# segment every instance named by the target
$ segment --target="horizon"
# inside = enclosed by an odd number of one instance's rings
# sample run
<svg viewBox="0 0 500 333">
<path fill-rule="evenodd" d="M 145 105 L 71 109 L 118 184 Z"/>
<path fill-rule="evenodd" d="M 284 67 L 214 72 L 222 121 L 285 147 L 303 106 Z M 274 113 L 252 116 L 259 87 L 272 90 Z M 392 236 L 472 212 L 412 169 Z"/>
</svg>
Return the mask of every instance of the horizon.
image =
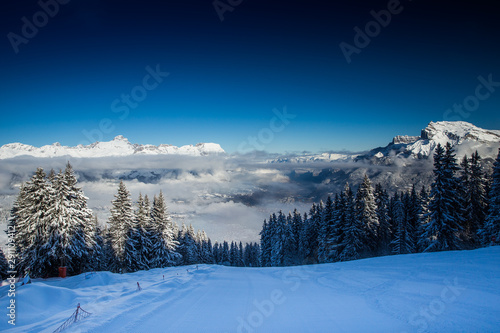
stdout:
<svg viewBox="0 0 500 333">
<path fill-rule="evenodd" d="M 109 142 L 117 140 L 124 140 L 133 145 L 138 145 L 145 146 L 152 145 L 157 147 L 162 145 L 173 146 L 178 148 L 187 147 L 195 147 L 204 144 L 215 144 L 222 148 L 227 155 L 236 155 L 245 153 L 238 150 L 234 151 L 227 151 L 223 146 L 216 142 L 206 142 L 188 143 L 177 146 L 169 143 L 163 142 L 156 144 L 151 143 L 135 142 L 121 134 L 117 134 L 114 138 L 106 141 L 82 142 L 73 146 L 64 144 L 59 141 L 39 146 L 29 145 L 35 148 L 41 148 L 45 146 L 60 146 L 68 148 L 76 148 L 81 145 L 87 147 L 100 142 Z M 350 155 L 369 152 L 371 150 L 386 146 L 381 146 L 377 147 L 373 146 L 367 149 L 358 151 L 340 150 L 305 151 L 295 151 L 273 152 L 262 150 L 261 152 L 269 154 L 286 155 L 295 155 L 318 154 L 324 153 L 341 154 L 345 154 Z M 407 134 L 399 134 L 392 137 L 392 139 L 387 141 L 389 145 L 393 139 L 398 136 L 420 136 L 421 134 L 417 135 Z M 10 142 L 4 145 L 10 144 L 17 144 L 30 145 L 23 142 Z M 451 123 L 456 122 L 468 123 L 473 126 L 478 127 L 471 123 L 463 121 L 446 121 Z M 432 123 L 438 123 L 436 122 L 430 121 L 426 127 L 420 130 L 423 130 Z M 494 130 L 496 129 L 484 128 L 484 130 Z M 260 150 L 254 149 L 253 152 L 257 152 Z M 3 145 L 0 145 L 1 149 Z"/>
<path fill-rule="evenodd" d="M 306 1 L 269 3 L 262 1 L 244 2 L 222 9 L 211 2 L 201 4 L 195 0 L 172 4 L 160 4 L 154 1 L 119 3 L 115 1 L 53 2 L 22 1 L 6 4 L 0 22 L 5 35 L 0 47 L 4 60 L 0 65 L 4 98 L 0 101 L 3 117 L 0 129 L 0 145 L 18 142 L 38 147 L 58 142 L 66 146 L 110 140 L 120 134 L 137 143 L 184 145 L 206 142 L 218 143 L 228 152 L 245 152 L 253 148 L 275 153 L 341 151 L 357 152 L 384 145 L 395 135 L 416 135 L 430 121 L 463 120 L 482 128 L 499 128 L 500 45 L 495 42 L 500 25 L 491 2 L 481 1 L 471 6 L 454 2 L 434 4 L 404 1 L 360 1 L 332 4 Z"/>
</svg>

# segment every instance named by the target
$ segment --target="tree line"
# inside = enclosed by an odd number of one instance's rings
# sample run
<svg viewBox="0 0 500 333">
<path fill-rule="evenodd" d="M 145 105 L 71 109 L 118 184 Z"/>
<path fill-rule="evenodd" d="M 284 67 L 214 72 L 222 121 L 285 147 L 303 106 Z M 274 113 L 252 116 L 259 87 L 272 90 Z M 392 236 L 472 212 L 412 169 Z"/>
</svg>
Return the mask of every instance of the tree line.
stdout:
<svg viewBox="0 0 500 333">
<path fill-rule="evenodd" d="M 296 210 L 286 215 L 281 211 L 274 213 L 264 221 L 260 234 L 261 240 L 261 266 L 283 266 L 344 261 L 376 256 L 450 250 L 471 249 L 487 245 L 500 240 L 500 149 L 491 175 L 487 175 L 483 169 L 481 158 L 477 151 L 470 158 L 465 155 L 459 166 L 452 146 L 448 143 L 444 148 L 439 143 L 434 154 L 434 181 L 429 189 L 397 191 L 391 196 L 379 183 L 374 186 L 366 175 L 355 193 L 348 182 L 340 193 L 328 197 L 324 203 L 313 204 L 308 213 L 301 214 Z"/>
<path fill-rule="evenodd" d="M 4 253 L 0 249 L 0 273 L 5 277 L 8 271 L 16 270 L 20 276 L 29 273 L 31 277 L 48 277 L 57 276 L 59 267 L 66 267 L 68 275 L 97 270 L 105 270 L 122 273 L 178 265 L 188 265 L 201 263 L 240 266 L 259 266 L 260 246 L 256 243 L 239 244 L 225 241 L 220 244 L 216 242 L 213 246 L 210 239 L 204 231 L 195 232 L 193 227 L 184 225 L 180 228 L 171 218 L 162 192 L 154 196 L 152 202 L 148 197 L 141 194 L 134 204 L 124 183 L 120 182 L 110 210 L 110 216 L 106 226 L 101 227 L 93 213 L 87 206 L 88 199 L 77 185 L 77 179 L 69 162 L 65 170 L 56 174 L 53 170 L 47 175 L 42 168 L 38 168 L 30 180 L 22 184 L 20 191 L 14 203 L 8 225 L 8 230 L 14 230 L 12 242 L 8 244 L 8 262 Z M 7 263 L 15 265 L 14 269 Z"/>
<path fill-rule="evenodd" d="M 87 204 L 87 198 L 77 184 L 75 173 L 69 163 L 64 171 L 46 173 L 39 167 L 30 180 L 22 184 L 12 209 L 8 229 L 15 230 L 8 255 L 18 274 L 23 275 L 29 272 L 32 277 L 46 277 L 57 276 L 59 267 L 64 266 L 70 275 L 88 271 L 105 270 L 122 273 L 178 265 L 189 265 L 198 263 L 256 267 L 283 266 L 344 261 L 383 255 L 478 248 L 500 240 L 500 149 L 490 176 L 484 172 L 480 155 L 476 151 L 469 159 L 466 155 L 458 165 L 452 146 L 448 144 L 444 147 L 438 145 L 434 154 L 434 181 L 429 189 L 398 191 L 391 195 L 379 184 L 373 186 L 367 175 L 355 193 L 348 183 L 341 192 L 323 202 L 313 204 L 309 212 L 302 214 L 295 210 L 287 214 L 282 212 L 274 213 L 264 221 L 260 236 L 260 243 L 212 242 L 203 230 L 195 232 L 194 228 L 183 224 L 181 228 L 170 217 L 162 191 L 151 199 L 140 194 L 136 202 L 132 202 L 131 194 L 121 181 L 111 207 L 108 223 L 101 227 Z M 4 253 L 0 252 L 0 273 L 5 276 L 12 267 L 8 266 Z"/>
</svg>

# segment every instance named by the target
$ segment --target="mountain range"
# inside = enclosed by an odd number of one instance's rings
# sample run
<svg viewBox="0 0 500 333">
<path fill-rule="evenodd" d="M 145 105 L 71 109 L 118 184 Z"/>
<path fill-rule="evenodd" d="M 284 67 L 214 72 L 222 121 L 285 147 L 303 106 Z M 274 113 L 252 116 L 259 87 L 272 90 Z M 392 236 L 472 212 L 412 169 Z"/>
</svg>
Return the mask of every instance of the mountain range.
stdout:
<svg viewBox="0 0 500 333">
<path fill-rule="evenodd" d="M 500 130 L 488 130 L 477 127 L 467 122 L 461 121 L 441 121 L 439 122 L 430 122 L 425 129 L 421 129 L 421 136 L 400 135 L 395 136 L 387 146 L 375 148 L 367 152 L 361 153 L 329 153 L 294 155 L 295 156 L 282 156 L 271 159 L 267 162 L 274 163 L 293 163 L 355 161 L 368 161 L 374 164 L 393 164 L 395 160 L 403 158 L 411 160 L 426 159 L 432 155 L 437 144 L 445 145 L 448 141 L 454 147 L 458 157 L 469 156 L 477 150 L 485 157 L 495 158 L 500 142 Z"/>
<path fill-rule="evenodd" d="M 161 144 L 157 146 L 148 144 L 133 144 L 129 142 L 127 138 L 120 135 L 108 142 L 98 142 L 88 145 L 80 145 L 73 147 L 63 146 L 59 143 L 37 147 L 20 143 L 11 143 L 3 145 L 0 149 L 0 159 L 5 159 L 20 156 L 29 156 L 45 158 L 70 156 L 68 157 L 85 158 L 142 155 L 179 155 L 202 156 L 226 153 L 217 143 L 199 143 L 195 145 L 187 145 L 179 147 L 167 144 Z"/>
</svg>

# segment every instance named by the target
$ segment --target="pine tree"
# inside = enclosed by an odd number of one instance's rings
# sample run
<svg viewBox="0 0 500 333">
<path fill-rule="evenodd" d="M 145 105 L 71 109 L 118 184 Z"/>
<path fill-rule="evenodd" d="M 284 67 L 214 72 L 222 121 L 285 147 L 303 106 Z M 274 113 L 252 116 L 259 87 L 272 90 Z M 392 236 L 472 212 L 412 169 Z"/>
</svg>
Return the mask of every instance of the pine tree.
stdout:
<svg viewBox="0 0 500 333">
<path fill-rule="evenodd" d="M 79 273 L 84 270 L 92 270 L 92 254 L 100 250 L 97 246 L 95 237 L 96 233 L 92 212 L 87 206 L 87 200 L 80 188 L 76 187 L 77 181 L 71 165 L 68 163 L 64 173 L 60 172 L 57 176 L 51 176 L 53 189 L 50 202 L 47 209 L 47 218 L 49 223 L 49 228 L 47 232 L 47 240 L 43 246 L 47 254 L 47 259 L 53 267 L 62 266 L 67 266 L 69 274 Z"/>
<path fill-rule="evenodd" d="M 343 226 L 343 231 L 344 239 L 342 245 L 342 252 L 338 255 L 338 260 L 343 261 L 359 259 L 366 253 L 367 248 L 364 242 L 366 239 L 365 228 L 356 217 L 354 196 L 348 183 L 344 190 L 345 202 L 345 223 Z"/>
<path fill-rule="evenodd" d="M 286 220 L 285 216 L 281 210 L 277 217 L 271 221 L 273 223 L 270 225 L 272 232 L 272 237 L 271 260 L 272 266 L 283 266 L 285 262 L 286 248 L 286 235 L 288 234 L 287 230 Z"/>
<path fill-rule="evenodd" d="M 330 248 L 330 252 L 329 257 L 334 261 L 340 261 L 340 255 L 343 251 L 345 245 L 344 238 L 344 231 L 346 228 L 346 204 L 345 193 L 343 190 L 340 195 L 336 195 L 334 202 L 335 203 L 334 212 L 334 220 L 332 233 L 329 240 Z"/>
<path fill-rule="evenodd" d="M 160 191 L 159 195 L 154 197 L 153 204 L 151 211 L 151 217 L 150 222 L 153 232 L 156 236 L 152 237 L 153 245 L 153 267 L 165 267 L 175 265 L 181 258 L 176 248 L 180 245 L 175 239 L 175 229 L 174 224 L 171 219 L 168 212 L 164 197 L 161 191 Z M 183 258 L 185 264 L 196 263 L 195 252 L 195 234 L 191 225 L 188 231 L 182 234 L 183 241 L 189 252 L 185 258 Z"/>
<path fill-rule="evenodd" d="M 221 257 L 221 261 L 220 263 L 221 265 L 230 266 L 230 260 L 229 249 L 229 245 L 227 241 L 224 241 L 222 246 Z"/>
<path fill-rule="evenodd" d="M 385 255 L 389 253 L 389 249 L 392 235 L 391 228 L 391 224 L 389 214 L 389 197 L 387 192 L 382 188 L 381 184 L 377 184 L 375 188 L 375 203 L 377 207 L 376 211 L 379 224 L 377 232 L 378 238 L 377 253 L 380 255 Z"/>
<path fill-rule="evenodd" d="M 86 270 L 95 271 L 107 270 L 106 262 L 104 252 L 105 254 L 105 248 L 104 233 L 103 228 L 99 225 L 97 216 L 93 216 L 93 223 L 95 230 L 95 234 L 94 238 L 96 243 L 96 245 L 90 256 L 91 257 L 89 265 Z"/>
<path fill-rule="evenodd" d="M 432 251 L 455 250 L 461 248 L 459 237 L 459 233 L 461 229 L 461 207 L 457 197 L 458 183 L 454 175 L 458 169 L 451 145 L 448 143 L 446 146 L 446 152 L 438 143 L 434 156 L 434 180 L 431 191 L 431 200 L 429 204 L 429 221 L 425 227 L 423 237 L 427 240 L 428 245 L 424 252 Z"/>
<path fill-rule="evenodd" d="M 309 218 L 305 223 L 305 244 L 307 244 L 307 248 L 302 249 L 306 251 L 303 253 L 304 257 L 304 262 L 309 264 L 313 264 L 318 263 L 318 259 L 319 241 L 318 237 L 319 235 L 321 224 L 321 220 L 323 212 L 324 207 L 322 201 L 318 205 L 314 204 L 312 206 L 309 213 Z"/>
<path fill-rule="evenodd" d="M 481 158 L 477 151 L 472 156 L 470 166 L 471 173 L 470 182 L 468 188 L 469 195 L 466 196 L 470 198 L 466 210 L 468 213 L 468 218 L 464 227 L 466 236 L 468 241 L 472 247 L 476 247 L 478 244 L 477 233 L 483 226 L 487 213 L 487 209 L 486 178 L 481 165 Z"/>
<path fill-rule="evenodd" d="M 309 221 L 309 219 L 307 213 L 304 213 L 302 220 L 302 224 L 301 229 L 299 235 L 299 248 L 298 255 L 297 259 L 300 264 L 305 264 L 307 256 L 310 250 L 309 247 L 308 239 L 307 228 Z M 264 250 L 261 244 L 261 254 Z"/>
<path fill-rule="evenodd" d="M 135 249 L 135 245 L 130 237 L 130 233 L 136 231 L 134 230 L 135 222 L 134 224 L 135 217 L 133 213 L 132 204 L 130 197 L 130 194 L 126 188 L 125 184 L 121 181 L 115 198 L 112 202 L 111 215 L 109 221 L 109 229 L 111 245 L 114 253 L 114 259 L 110 267 L 112 271 L 119 272 L 127 272 L 129 268 L 128 265 L 134 260 L 135 254 L 132 249 Z"/>
<path fill-rule="evenodd" d="M 292 217 L 292 221 L 291 230 L 293 236 L 293 240 L 295 243 L 293 244 L 294 254 L 293 253 L 294 260 L 294 264 L 299 264 L 301 263 L 300 252 L 300 243 L 301 231 L 303 226 L 303 222 L 301 214 L 299 213 L 297 209 L 294 209 Z"/>
<path fill-rule="evenodd" d="M 406 192 L 400 196 L 396 193 L 394 197 L 393 214 L 394 222 L 397 226 L 394 238 L 391 243 L 394 254 L 407 254 L 416 252 L 415 245 L 415 229 L 412 221 L 413 217 L 412 216 L 413 204 L 410 193 Z"/>
<path fill-rule="evenodd" d="M 325 205 L 321 219 L 321 223 L 320 230 L 318 238 L 319 238 L 318 261 L 323 263 L 331 261 L 330 255 L 331 249 L 329 240 L 331 239 L 333 231 L 334 225 L 334 204 L 330 196 L 328 196 Z"/>
<path fill-rule="evenodd" d="M 180 232 L 179 241 L 178 251 L 182 257 L 182 263 L 185 265 L 189 265 L 194 264 L 198 262 L 198 257 L 196 245 L 196 239 L 195 241 L 196 236 L 192 224 L 188 227 L 183 224 Z"/>
<path fill-rule="evenodd" d="M 420 206 L 419 215 L 419 223 L 416 228 L 417 246 L 417 252 L 423 252 L 429 245 L 428 241 L 425 237 L 425 230 L 427 225 L 429 221 L 429 216 L 430 216 L 428 207 L 430 200 L 430 195 L 423 186 L 419 195 L 419 202 Z"/>
<path fill-rule="evenodd" d="M 38 168 L 32 178 L 22 185 L 18 196 L 11 211 L 11 218 L 8 224 L 16 230 L 14 237 L 14 242 L 16 246 L 17 270 L 24 276 L 28 270 L 32 277 L 44 277 L 50 274 L 54 274 L 55 267 L 51 267 L 50 263 L 47 261 L 46 248 L 42 250 L 42 246 L 45 242 L 48 229 L 47 210 L 47 205 L 51 199 L 52 189 L 45 179 L 46 175 L 42 168 Z"/>
<path fill-rule="evenodd" d="M 260 231 L 261 248 L 262 248 L 261 252 L 260 265 L 263 267 L 270 267 L 271 265 L 271 247 L 272 249 L 271 242 L 271 236 L 269 223 L 265 220 L 264 221 L 263 226 L 261 232 Z M 269 221 L 271 221 L 273 217 L 270 217 Z"/>
<path fill-rule="evenodd" d="M 136 231 L 134 235 L 135 237 L 135 242 L 136 264 L 137 270 L 147 270 L 151 268 L 151 260 L 154 256 L 153 249 L 152 236 L 153 230 L 150 225 L 150 210 L 145 201 L 145 200 L 140 192 L 137 202 L 137 206 L 135 214 L 135 227 Z"/>
<path fill-rule="evenodd" d="M 370 180 L 366 174 L 363 181 L 358 190 L 356 198 L 356 219 L 363 229 L 363 232 L 366 238 L 364 242 L 369 251 L 375 253 L 378 246 L 377 232 L 379 228 L 379 222 L 377 214 L 377 208 L 375 198 L 373 194 L 373 190 Z"/>
<path fill-rule="evenodd" d="M 481 242 L 485 245 L 495 242 L 500 242 L 500 148 L 499 152 L 493 166 L 493 171 L 490 190 L 489 191 L 489 201 L 488 212 L 485 223 L 483 228 L 479 230 L 479 237 L 481 238 Z"/>
</svg>

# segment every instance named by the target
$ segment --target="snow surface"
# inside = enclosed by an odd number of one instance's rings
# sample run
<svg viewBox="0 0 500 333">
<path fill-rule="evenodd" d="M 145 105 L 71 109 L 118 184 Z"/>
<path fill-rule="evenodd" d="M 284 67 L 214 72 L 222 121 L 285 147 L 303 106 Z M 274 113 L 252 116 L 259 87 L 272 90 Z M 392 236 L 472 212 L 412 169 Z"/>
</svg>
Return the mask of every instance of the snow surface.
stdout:
<svg viewBox="0 0 500 333">
<path fill-rule="evenodd" d="M 107 272 L 98 272 L 88 280 L 82 275 L 61 279 L 36 280 L 30 285 L 18 287 L 16 297 L 17 321 L 14 330 L 3 313 L 0 323 L 0 332 L 52 332 L 73 313 L 78 303 L 92 315 L 70 327 L 67 332 L 316 332 L 498 332 L 500 328 L 500 246 L 476 250 L 392 256 L 340 263 L 280 268 L 241 268 L 207 265 L 168 268 L 120 275 Z M 6 295 L 9 287 L 4 285 L 0 290 L 0 307 L 5 314 L 10 298 Z M 143 291 L 137 291 L 136 282 L 140 283 Z"/>
<path fill-rule="evenodd" d="M 109 142 L 96 142 L 89 145 L 79 145 L 75 147 L 62 146 L 57 142 L 51 145 L 46 145 L 39 148 L 21 143 L 10 143 L 0 147 L 0 159 L 5 159 L 19 156 L 48 157 L 55 157 L 68 156 L 80 158 L 107 157 L 116 156 L 173 154 L 183 155 L 202 156 L 212 154 L 221 154 L 226 153 L 219 144 L 213 143 L 199 143 L 195 145 L 187 145 L 179 147 L 165 144 L 160 144 L 159 146 L 149 145 L 133 144 L 121 135 L 119 135 Z"/>
</svg>

